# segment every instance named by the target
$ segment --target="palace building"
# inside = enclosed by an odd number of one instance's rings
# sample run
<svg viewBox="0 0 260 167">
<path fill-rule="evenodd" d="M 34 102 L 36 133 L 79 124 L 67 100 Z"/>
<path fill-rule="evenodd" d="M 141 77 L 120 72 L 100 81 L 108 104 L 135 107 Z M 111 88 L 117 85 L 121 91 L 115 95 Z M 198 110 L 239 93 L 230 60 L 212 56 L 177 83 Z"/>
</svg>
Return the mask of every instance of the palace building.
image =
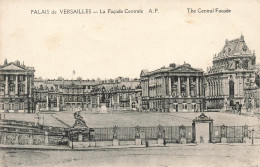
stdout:
<svg viewBox="0 0 260 167">
<path fill-rule="evenodd" d="M 18 61 L 9 63 L 5 59 L 4 64 L 5 65 L 0 66 L 0 112 L 27 112 L 29 113 L 34 112 L 34 105 L 33 92 L 32 92 L 34 85 L 34 73 L 35 71 L 33 67 L 29 67 L 22 64 Z"/>
<path fill-rule="evenodd" d="M 154 71 L 149 72 L 146 70 L 142 70 L 140 77 L 141 77 L 142 97 L 142 108 L 145 110 L 150 110 L 164 112 L 176 112 L 199 111 L 203 110 L 203 90 L 202 86 L 203 82 L 203 70 L 194 68 L 189 64 L 185 63 L 182 65 L 178 66 L 174 64 L 170 64 L 169 67 L 163 67 Z"/>
<path fill-rule="evenodd" d="M 139 110 L 141 105 L 141 90 L 140 81 L 138 80 L 132 80 L 120 78 L 119 80 L 118 77 L 115 81 L 105 82 L 99 84 L 95 86 L 93 91 L 91 95 L 92 95 L 92 108 L 96 108 L 100 107 L 101 103 L 105 104 L 109 109 L 122 110 L 128 109 L 131 110 Z"/>
<path fill-rule="evenodd" d="M 255 52 L 250 50 L 247 45 L 242 34 L 241 37 L 237 39 L 231 40 L 226 40 L 223 49 L 216 55 L 214 55 L 213 62 L 213 66 L 208 69 L 204 76 L 205 85 L 206 89 L 205 91 L 206 109 L 209 111 L 229 110 L 240 109 L 244 106 L 244 89 L 250 85 L 251 83 L 255 83 L 255 67 L 256 59 Z"/>
<path fill-rule="evenodd" d="M 244 39 L 243 34 L 239 38 L 232 40 L 226 40 L 223 48 L 218 54 L 213 56 L 213 66 L 208 68 L 205 74 L 202 69 L 193 68 L 190 64 L 177 65 L 173 63 L 167 67 L 163 67 L 153 71 L 141 70 L 140 79 L 132 79 L 119 77 L 115 79 L 105 80 L 83 80 L 79 78 L 78 80 L 66 80 L 62 79 L 54 80 L 46 80 L 34 78 L 34 68 L 26 66 L 18 61 L 8 63 L 6 59 L 0 67 L 0 112 L 24 112 L 33 113 L 36 108 L 43 111 L 75 111 L 78 109 L 94 111 L 106 106 L 108 110 L 145 110 L 161 112 L 188 112 L 215 111 L 230 111 L 228 110 L 247 111 L 253 109 L 260 109 L 260 99 L 259 95 L 260 89 L 260 66 L 256 67 L 256 59 L 255 52 L 249 49 Z"/>
<path fill-rule="evenodd" d="M 40 110 L 47 111 L 51 110 L 54 111 L 61 111 L 65 110 L 70 111 L 75 111 L 80 108 L 84 110 L 98 110 L 103 103 L 109 109 L 118 109 L 116 110 L 125 109 L 135 109 L 139 108 L 141 100 L 141 95 L 140 80 L 131 80 L 119 77 L 115 80 L 102 81 L 84 80 L 43 80 L 35 79 L 35 84 L 34 93 L 35 101 L 38 105 Z"/>
<path fill-rule="evenodd" d="M 74 111 L 79 108 L 81 108 L 85 111 L 88 107 L 89 109 L 89 104 L 87 100 L 87 97 L 89 97 L 94 86 L 98 83 L 97 81 L 89 80 L 43 80 L 35 79 L 35 86 L 34 91 L 35 101 L 38 105 L 40 110 L 47 110 L 45 111 L 51 110 L 56 111 L 69 110 Z"/>
</svg>

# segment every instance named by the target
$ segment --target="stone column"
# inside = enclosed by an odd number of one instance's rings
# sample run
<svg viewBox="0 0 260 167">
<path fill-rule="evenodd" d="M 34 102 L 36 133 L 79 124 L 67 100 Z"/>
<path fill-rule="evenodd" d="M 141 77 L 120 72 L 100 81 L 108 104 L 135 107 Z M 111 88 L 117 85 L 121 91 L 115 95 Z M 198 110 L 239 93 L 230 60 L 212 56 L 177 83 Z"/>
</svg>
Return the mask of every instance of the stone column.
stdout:
<svg viewBox="0 0 260 167">
<path fill-rule="evenodd" d="M 27 95 L 27 76 L 25 76 L 25 95 Z"/>
<path fill-rule="evenodd" d="M 237 78 L 237 84 L 236 82 L 237 88 L 237 90 L 236 95 L 240 95 L 239 91 L 240 93 L 239 88 L 239 83 L 240 77 Z"/>
<path fill-rule="evenodd" d="M 99 107 L 100 99 L 99 101 L 100 98 L 98 94 L 97 97 L 97 107 Z"/>
<path fill-rule="evenodd" d="M 57 111 L 60 111 L 60 105 L 59 102 L 60 104 L 59 95 L 57 95 L 57 96 Z"/>
<path fill-rule="evenodd" d="M 114 105 L 114 98 L 112 94 L 111 99 L 111 105 Z"/>
<path fill-rule="evenodd" d="M 221 78 L 220 83 L 220 93 L 219 91 L 221 97 L 223 94 L 223 82 Z"/>
<path fill-rule="evenodd" d="M 197 76 L 196 78 L 196 92 L 198 98 L 199 96 L 199 81 Z"/>
<path fill-rule="evenodd" d="M 48 139 L 48 131 L 45 131 L 45 139 L 44 137 L 45 141 L 44 139 L 45 145 L 48 145 L 49 144 Z"/>
<path fill-rule="evenodd" d="M 178 92 L 180 98 L 181 96 L 181 83 L 179 75 L 178 77 Z"/>
<path fill-rule="evenodd" d="M 119 104 L 119 95 L 117 93 L 117 104 Z"/>
<path fill-rule="evenodd" d="M 216 95 L 215 94 L 215 83 L 213 81 L 212 88 L 212 96 Z"/>
<path fill-rule="evenodd" d="M 210 98 L 211 94 L 211 85 L 208 81 L 207 83 L 207 94 Z"/>
<path fill-rule="evenodd" d="M 48 94 L 47 92 L 46 101 L 46 109 L 49 110 L 49 103 Z"/>
<path fill-rule="evenodd" d="M 92 100 L 92 96 L 90 96 L 90 105 L 92 109 L 92 102 L 93 104 Z"/>
<path fill-rule="evenodd" d="M 16 75 L 16 79 L 15 88 L 15 93 L 17 96 L 18 92 L 18 75 Z"/>
<path fill-rule="evenodd" d="M 209 84 L 207 80 L 206 83 L 206 88 L 205 93 L 205 97 L 209 96 Z"/>
<path fill-rule="evenodd" d="M 130 108 L 132 108 L 132 99 L 131 95 L 132 97 L 131 93 L 129 96 L 130 104 Z"/>
<path fill-rule="evenodd" d="M 172 88 L 171 81 L 171 77 L 169 77 L 169 96 L 172 96 Z"/>
<path fill-rule="evenodd" d="M 186 85 L 187 91 L 187 96 L 190 97 L 190 81 L 188 76 L 187 78 L 187 87 Z"/>
<path fill-rule="evenodd" d="M 32 83 L 32 79 L 29 75 L 29 97 L 31 97 L 32 93 L 32 88 L 31 81 Z"/>
<path fill-rule="evenodd" d="M 5 94 L 8 95 L 8 76 L 6 74 L 6 78 L 5 89 Z"/>
</svg>

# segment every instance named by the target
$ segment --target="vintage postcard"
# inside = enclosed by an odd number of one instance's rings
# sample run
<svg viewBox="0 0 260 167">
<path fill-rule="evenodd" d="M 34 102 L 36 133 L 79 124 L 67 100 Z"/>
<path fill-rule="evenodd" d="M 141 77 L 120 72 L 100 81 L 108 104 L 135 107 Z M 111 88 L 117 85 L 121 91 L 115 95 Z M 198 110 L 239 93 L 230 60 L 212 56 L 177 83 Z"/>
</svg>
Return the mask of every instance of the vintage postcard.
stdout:
<svg viewBox="0 0 260 167">
<path fill-rule="evenodd" d="M 111 0 L 0 0 L 0 167 L 29 167 L 113 166 L 145 167 L 156 166 L 171 167 L 235 167 L 260 167 L 260 21 L 260 0 L 252 0 Z"/>
</svg>

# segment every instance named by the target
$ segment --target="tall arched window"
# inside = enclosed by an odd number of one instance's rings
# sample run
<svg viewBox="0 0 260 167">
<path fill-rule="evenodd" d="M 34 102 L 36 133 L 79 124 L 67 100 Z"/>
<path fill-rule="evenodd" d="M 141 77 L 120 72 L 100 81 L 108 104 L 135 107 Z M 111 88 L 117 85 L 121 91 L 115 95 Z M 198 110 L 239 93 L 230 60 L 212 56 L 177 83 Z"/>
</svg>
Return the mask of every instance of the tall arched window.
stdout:
<svg viewBox="0 0 260 167">
<path fill-rule="evenodd" d="M 234 96 L 234 81 L 230 80 L 229 83 L 229 94 L 230 96 Z"/>
<path fill-rule="evenodd" d="M 15 85 L 13 83 L 9 85 L 9 92 L 14 92 L 15 90 Z"/>
</svg>

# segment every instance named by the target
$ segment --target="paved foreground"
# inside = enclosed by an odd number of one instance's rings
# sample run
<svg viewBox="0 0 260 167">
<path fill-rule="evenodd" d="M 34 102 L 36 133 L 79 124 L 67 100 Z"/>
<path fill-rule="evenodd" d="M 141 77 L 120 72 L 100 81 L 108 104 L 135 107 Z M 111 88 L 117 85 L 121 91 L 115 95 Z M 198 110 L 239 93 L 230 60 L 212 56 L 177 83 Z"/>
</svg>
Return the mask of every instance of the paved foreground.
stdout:
<svg viewBox="0 0 260 167">
<path fill-rule="evenodd" d="M 103 149 L 95 151 L 53 151 L 37 150 L 39 151 L 31 150 L 0 150 L 0 154 L 1 158 L 0 165 L 2 167 L 6 166 L 10 167 L 15 166 L 38 166 L 43 167 L 47 166 L 58 167 L 87 166 L 160 166 L 174 166 L 178 167 L 185 166 L 211 166 L 215 167 L 224 166 L 260 166 L 260 146 L 232 145 L 222 145 L 210 144 L 208 145 L 186 146 L 180 145 L 169 147 L 138 148 L 118 149 Z"/>
</svg>

